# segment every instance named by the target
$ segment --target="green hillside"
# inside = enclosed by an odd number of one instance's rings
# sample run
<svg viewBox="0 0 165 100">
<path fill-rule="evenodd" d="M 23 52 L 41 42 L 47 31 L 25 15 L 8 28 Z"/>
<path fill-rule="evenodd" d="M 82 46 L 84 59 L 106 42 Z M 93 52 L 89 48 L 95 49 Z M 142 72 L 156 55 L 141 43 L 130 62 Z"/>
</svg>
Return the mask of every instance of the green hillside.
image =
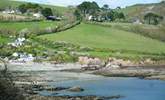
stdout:
<svg viewBox="0 0 165 100">
<path fill-rule="evenodd" d="M 15 8 L 21 4 L 25 2 L 20 2 L 8 0 L 0 0 L 0 9 L 3 9 L 10 6 L 10 7 Z"/>
<path fill-rule="evenodd" d="M 165 16 L 165 2 L 160 2 L 162 3 L 158 3 L 146 4 L 139 4 L 131 6 L 129 6 L 120 10 L 117 11 L 125 12 L 124 13 L 127 17 L 125 18 L 130 18 L 137 17 L 141 19 L 142 19 L 145 14 L 149 12 L 152 12 L 162 16 Z"/>
<path fill-rule="evenodd" d="M 112 27 L 112 28 L 95 25 L 87 24 L 82 24 L 69 30 L 56 34 L 52 34 L 40 36 L 40 38 L 45 38 L 52 41 L 64 41 L 83 46 L 95 48 L 105 49 L 105 48 L 118 51 L 126 51 L 143 52 L 156 54 L 165 53 L 165 43 L 159 41 L 144 37 L 140 35 L 129 32 L 118 30 Z M 104 55 L 103 51 L 102 53 L 101 51 L 101 55 Z M 99 53 L 94 53 L 97 55 L 99 55 Z M 107 55 L 106 53 L 105 55 Z"/>
<path fill-rule="evenodd" d="M 8 7 L 16 8 L 17 7 L 21 4 L 28 3 L 26 2 L 15 1 L 9 0 L 0 0 L 0 9 L 4 9 Z M 64 13 L 68 11 L 68 8 L 64 7 L 55 6 L 47 5 L 42 4 L 41 6 L 43 7 L 47 7 L 52 8 L 53 12 L 57 12 L 58 10 L 58 12 L 63 14 Z"/>
</svg>

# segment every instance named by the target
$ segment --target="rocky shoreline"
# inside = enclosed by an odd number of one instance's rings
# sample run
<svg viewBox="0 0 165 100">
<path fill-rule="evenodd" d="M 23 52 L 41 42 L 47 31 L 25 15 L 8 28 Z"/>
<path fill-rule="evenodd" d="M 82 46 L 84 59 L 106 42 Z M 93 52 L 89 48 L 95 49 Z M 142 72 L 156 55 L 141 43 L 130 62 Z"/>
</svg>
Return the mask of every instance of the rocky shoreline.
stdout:
<svg viewBox="0 0 165 100">
<path fill-rule="evenodd" d="M 130 66 L 132 67 L 127 67 L 116 69 L 112 69 L 106 68 L 100 69 L 98 70 L 93 72 L 93 74 L 101 75 L 109 77 L 138 77 L 144 79 L 154 79 L 161 80 L 165 80 L 165 67 L 156 68 L 152 68 L 147 66 L 139 67 L 141 66 L 136 67 L 138 66 Z"/>
<path fill-rule="evenodd" d="M 128 60 L 118 59 L 114 58 L 110 58 L 106 61 L 103 61 L 98 58 L 83 57 L 79 57 L 79 59 L 77 63 L 69 63 L 57 64 L 53 64 L 49 62 L 36 63 L 32 62 L 22 63 L 8 63 L 8 70 L 14 72 L 19 72 L 24 71 L 22 72 L 27 72 L 31 71 L 32 73 L 30 74 L 35 74 L 35 72 L 46 72 L 44 71 L 51 72 L 55 71 L 66 72 L 87 73 L 93 74 L 106 76 L 111 77 L 138 77 L 148 79 L 156 79 L 165 80 L 165 64 L 160 65 L 150 59 L 147 59 L 143 61 L 137 62 L 132 61 Z M 35 80 L 35 78 L 33 77 L 34 79 L 32 80 Z M 38 77 L 36 78 L 40 78 L 42 77 Z M 24 74 L 23 76 L 25 76 Z M 43 80 L 43 77 L 42 78 Z"/>
<path fill-rule="evenodd" d="M 67 91 L 78 92 L 85 91 L 84 89 L 78 86 L 68 87 L 53 87 L 53 88 L 46 84 L 46 83 L 51 82 L 65 81 L 69 80 L 86 79 L 94 77 L 96 78 L 96 75 L 98 78 L 107 77 L 138 77 L 144 79 L 154 80 L 156 79 L 161 80 L 165 80 L 165 66 L 163 65 L 130 65 L 126 66 L 119 63 L 109 62 L 110 64 L 106 66 L 99 66 L 99 65 L 93 68 L 92 69 L 93 65 L 87 66 L 82 64 L 77 63 L 63 64 L 40 63 L 35 63 L 15 64 L 9 64 L 8 68 L 10 72 L 11 71 L 13 75 L 13 79 L 17 87 L 26 92 L 24 94 L 27 98 L 27 100 L 107 100 L 120 98 L 123 97 L 118 95 L 116 96 L 105 97 L 95 96 L 67 96 L 69 95 L 63 96 L 42 96 L 38 94 L 38 91 L 61 91 L 63 90 Z M 55 78 L 51 76 L 59 76 Z M 60 77 L 62 74 L 62 78 Z M 84 65 L 85 66 L 85 70 L 84 67 Z"/>
<path fill-rule="evenodd" d="M 146 59 L 143 61 L 136 62 L 134 61 L 119 59 L 114 58 L 110 58 L 105 62 L 106 61 L 102 61 L 98 58 L 80 57 L 79 60 L 79 64 L 80 62 L 83 66 L 79 72 L 91 71 L 92 70 L 91 74 L 101 75 L 109 77 L 137 77 L 145 79 L 154 79 L 165 80 L 165 64 L 160 64 L 155 61 L 154 61 L 150 59 Z"/>
<path fill-rule="evenodd" d="M 137 77 L 143 79 L 158 80 L 165 80 L 165 67 L 159 68 L 146 68 L 143 66 L 145 68 L 132 66 L 130 68 L 130 66 L 128 67 L 115 69 L 109 68 L 103 68 L 96 70 L 90 70 L 78 69 L 80 70 L 74 69 L 64 70 L 62 71 L 75 72 L 80 73 L 78 72 L 85 73 L 89 73 L 93 74 L 98 75 L 109 77 Z"/>
</svg>

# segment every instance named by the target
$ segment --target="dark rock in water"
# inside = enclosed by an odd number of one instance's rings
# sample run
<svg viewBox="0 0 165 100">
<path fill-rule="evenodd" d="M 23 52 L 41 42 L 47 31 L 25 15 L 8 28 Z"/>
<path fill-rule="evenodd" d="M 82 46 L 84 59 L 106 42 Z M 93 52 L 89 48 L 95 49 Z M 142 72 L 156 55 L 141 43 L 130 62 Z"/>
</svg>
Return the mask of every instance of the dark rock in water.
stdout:
<svg viewBox="0 0 165 100">
<path fill-rule="evenodd" d="M 37 95 L 39 93 L 36 91 L 30 90 L 26 90 L 26 94 L 27 93 L 31 95 Z"/>
<path fill-rule="evenodd" d="M 44 90 L 49 91 L 60 91 L 65 90 L 70 88 L 68 87 L 45 87 Z"/>
<path fill-rule="evenodd" d="M 55 96 L 59 94 L 60 93 L 53 93 L 50 95 Z"/>
<path fill-rule="evenodd" d="M 84 89 L 80 87 L 76 86 L 74 87 L 72 87 L 68 89 L 68 91 L 75 92 L 80 92 L 84 91 Z"/>
<path fill-rule="evenodd" d="M 40 85 L 33 85 L 32 88 L 33 91 L 40 91 L 44 90 L 44 86 Z"/>
<path fill-rule="evenodd" d="M 115 99 L 123 98 L 125 96 L 117 95 L 116 96 L 104 97 L 104 100 Z"/>
</svg>

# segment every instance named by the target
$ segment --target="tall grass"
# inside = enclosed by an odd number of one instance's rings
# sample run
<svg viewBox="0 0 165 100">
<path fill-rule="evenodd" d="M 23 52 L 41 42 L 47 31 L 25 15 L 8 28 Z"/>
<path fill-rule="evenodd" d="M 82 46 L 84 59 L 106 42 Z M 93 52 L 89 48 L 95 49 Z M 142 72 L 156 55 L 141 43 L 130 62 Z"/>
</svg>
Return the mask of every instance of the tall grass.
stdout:
<svg viewBox="0 0 165 100">
<path fill-rule="evenodd" d="M 146 37 L 149 37 L 153 39 L 157 39 L 157 40 L 165 42 L 165 26 L 153 26 L 147 25 L 149 26 L 139 25 L 130 25 L 129 27 L 125 27 L 120 25 L 116 25 L 115 28 L 122 30 L 136 33 L 142 35 Z"/>
</svg>

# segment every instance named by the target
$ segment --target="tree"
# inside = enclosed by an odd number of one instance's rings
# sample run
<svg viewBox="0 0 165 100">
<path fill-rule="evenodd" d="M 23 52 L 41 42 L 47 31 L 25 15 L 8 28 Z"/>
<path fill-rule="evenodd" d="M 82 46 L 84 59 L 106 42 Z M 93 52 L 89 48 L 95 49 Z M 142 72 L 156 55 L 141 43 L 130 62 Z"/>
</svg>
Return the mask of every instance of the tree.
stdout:
<svg viewBox="0 0 165 100">
<path fill-rule="evenodd" d="M 119 9 L 120 11 L 121 7 L 119 6 L 115 9 Z"/>
<path fill-rule="evenodd" d="M 18 9 L 22 12 L 20 13 L 25 13 L 29 10 L 33 12 L 38 12 L 42 10 L 42 7 L 38 4 L 26 3 L 28 4 L 22 4 L 18 6 Z"/>
<path fill-rule="evenodd" d="M 83 2 L 83 3 L 77 6 L 77 7 L 81 12 L 84 16 L 88 13 L 90 8 L 89 9 L 90 5 L 90 2 Z"/>
<path fill-rule="evenodd" d="M 99 8 L 98 4 L 95 2 L 88 2 L 86 1 L 81 4 L 77 6 L 78 10 L 82 13 L 84 17 L 88 14 L 92 14 L 96 13 L 96 12 Z"/>
<path fill-rule="evenodd" d="M 159 15 L 152 13 L 147 13 L 144 17 L 144 19 L 147 24 L 151 24 L 156 25 L 160 23 L 161 20 L 162 22 L 163 18 L 163 17 Z"/>
<path fill-rule="evenodd" d="M 53 13 L 51 8 L 44 8 L 42 11 L 43 16 L 48 17 L 49 16 L 53 16 Z"/>
<path fill-rule="evenodd" d="M 115 20 L 117 16 L 117 12 L 116 12 L 112 10 L 113 11 L 108 12 L 107 15 L 108 19 L 111 19 L 109 20 L 114 21 Z"/>
<path fill-rule="evenodd" d="M 109 5 L 108 4 L 104 4 L 102 8 L 104 10 L 108 10 L 109 9 Z"/>
<path fill-rule="evenodd" d="M 80 14 L 79 10 L 76 9 L 74 13 L 74 15 L 75 15 L 77 20 L 81 20 L 81 12 Z"/>
<path fill-rule="evenodd" d="M 42 7 L 38 4 L 26 3 L 28 4 L 23 4 L 19 5 L 18 9 L 23 13 L 25 13 L 29 10 L 33 12 L 38 12 L 42 10 Z"/>
<path fill-rule="evenodd" d="M 120 13 L 116 11 L 112 10 L 108 12 L 107 15 L 108 19 L 112 19 L 110 20 L 113 21 L 117 19 L 125 19 L 125 17 L 124 13 L 120 12 Z"/>
<path fill-rule="evenodd" d="M 125 17 L 124 13 L 120 12 L 119 14 L 118 12 L 118 18 L 121 19 L 125 19 Z"/>
<path fill-rule="evenodd" d="M 89 14 L 92 14 L 93 15 L 97 13 L 100 8 L 96 2 L 93 2 L 90 4 L 91 8 L 90 6 L 90 10 Z"/>
<path fill-rule="evenodd" d="M 88 15 L 93 15 L 91 16 L 95 19 L 98 19 L 102 21 L 104 20 L 113 21 L 117 19 L 125 19 L 125 17 L 124 13 L 120 12 L 122 13 L 120 13 L 115 10 L 110 9 L 108 4 L 104 4 L 102 8 L 100 8 L 96 2 L 88 2 L 86 1 L 81 4 L 77 6 L 77 10 L 79 10 L 74 13 L 77 15 L 78 15 L 78 11 L 84 16 L 82 17 L 86 17 L 87 19 Z"/>
<path fill-rule="evenodd" d="M 104 4 L 102 8 L 103 13 L 103 17 L 107 20 L 109 20 L 108 13 L 110 11 L 109 6 L 108 4 Z"/>
<path fill-rule="evenodd" d="M 21 13 L 25 13 L 27 10 L 25 6 L 27 5 L 23 4 L 19 6 L 18 9 L 19 9 Z"/>
</svg>

